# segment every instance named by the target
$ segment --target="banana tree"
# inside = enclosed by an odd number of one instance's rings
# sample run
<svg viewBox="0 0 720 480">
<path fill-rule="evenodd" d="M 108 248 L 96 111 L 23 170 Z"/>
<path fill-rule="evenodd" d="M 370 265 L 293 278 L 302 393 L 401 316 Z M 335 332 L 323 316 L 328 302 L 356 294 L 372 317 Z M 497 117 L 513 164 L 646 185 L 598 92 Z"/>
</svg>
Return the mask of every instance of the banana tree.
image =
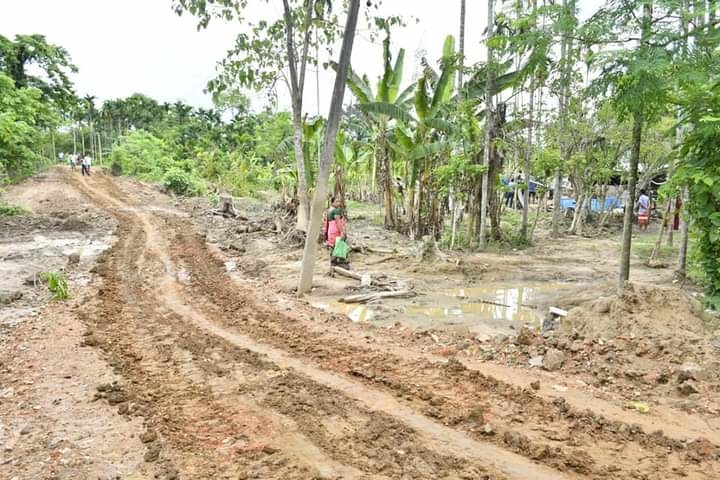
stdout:
<svg viewBox="0 0 720 480">
<path fill-rule="evenodd" d="M 360 76 L 351 68 L 348 74 L 346 84 L 358 101 L 363 112 L 368 126 L 372 133 L 372 143 L 374 147 L 373 190 L 377 179 L 384 201 L 384 223 L 387 228 L 395 228 L 397 224 L 393 209 L 392 167 L 390 160 L 390 138 L 394 124 L 393 119 L 408 117 L 411 106 L 411 98 L 414 86 L 410 86 L 401 92 L 400 87 L 402 80 L 405 50 L 400 49 L 394 63 L 390 49 L 390 30 L 391 22 L 381 20 L 381 25 L 386 34 L 383 44 L 383 54 L 384 70 L 374 93 L 367 75 Z"/>
<path fill-rule="evenodd" d="M 440 154 L 446 158 L 450 151 L 450 144 L 445 140 L 452 129 L 451 123 L 447 121 L 448 115 L 447 108 L 452 98 L 456 68 L 455 42 L 453 36 L 449 35 L 445 40 L 440 64 L 441 68 L 439 75 L 427 65 L 422 76 L 417 81 L 414 103 L 417 120 L 411 164 L 410 187 L 408 191 L 409 212 L 411 212 L 410 225 L 414 227 L 416 236 L 423 235 L 425 229 L 421 216 L 423 193 L 431 193 L 434 187 L 423 180 L 425 171 L 431 174 L 435 158 Z M 438 196 L 431 196 L 433 203 L 429 208 L 430 218 L 430 225 L 436 225 L 439 221 Z"/>
<path fill-rule="evenodd" d="M 361 186 L 363 171 L 368 165 L 368 159 L 372 157 L 373 153 L 369 145 L 365 142 L 352 140 L 345 132 L 342 131 L 337 134 L 337 140 L 335 148 L 335 162 L 333 196 L 341 199 L 344 203 L 347 184 Z"/>
<path fill-rule="evenodd" d="M 374 101 L 364 101 L 372 99 L 366 90 L 357 91 L 357 85 L 350 86 L 360 102 L 360 108 L 371 118 L 379 119 L 375 146 L 378 157 L 382 161 L 381 168 L 385 189 L 385 210 L 386 226 L 397 226 L 392 209 L 392 201 L 390 161 L 392 151 L 409 162 L 409 173 L 407 205 L 409 230 L 417 237 L 427 232 L 421 219 L 422 202 L 422 186 L 431 187 L 430 177 L 433 161 L 441 153 L 448 154 L 451 148 L 445 138 L 452 125 L 448 122 L 446 109 L 452 99 L 456 62 L 454 37 L 448 36 L 445 40 L 439 75 L 423 60 L 425 66 L 423 74 L 416 83 L 395 98 L 394 102 L 382 101 L 382 97 Z M 399 79 L 388 73 L 389 62 L 386 48 L 386 73 L 378 84 L 388 86 L 394 79 L 396 84 L 387 91 L 389 100 L 398 92 Z M 429 208 L 431 224 L 437 224 L 438 204 Z M 410 96 L 414 90 L 413 104 L 415 115 L 411 113 Z M 423 177 L 425 171 L 428 175 Z"/>
<path fill-rule="evenodd" d="M 303 118 L 302 129 L 302 151 L 304 168 L 303 173 L 306 185 L 313 185 L 317 168 L 317 163 L 319 154 L 322 144 L 322 138 L 324 131 L 325 123 L 325 119 L 321 117 Z M 278 157 L 285 157 L 289 156 L 291 152 L 295 153 L 294 148 L 294 136 L 289 136 L 282 140 L 275 149 L 275 155 Z"/>
</svg>

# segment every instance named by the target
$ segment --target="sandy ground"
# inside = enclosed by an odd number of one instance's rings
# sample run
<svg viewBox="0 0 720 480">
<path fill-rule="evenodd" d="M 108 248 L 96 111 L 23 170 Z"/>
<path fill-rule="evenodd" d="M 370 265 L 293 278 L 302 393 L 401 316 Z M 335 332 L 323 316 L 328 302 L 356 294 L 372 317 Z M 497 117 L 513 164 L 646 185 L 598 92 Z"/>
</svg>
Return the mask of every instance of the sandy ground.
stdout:
<svg viewBox="0 0 720 480">
<path fill-rule="evenodd" d="M 323 311 L 290 294 L 300 250 L 280 245 L 267 229 L 253 233 L 247 225 L 272 224 L 272 214 L 252 203 L 238 205 L 249 221 L 211 216 L 199 202 L 179 202 L 140 182 L 98 174 L 86 179 L 60 168 L 9 190 L 5 199 L 33 210 L 33 217 L 4 221 L 2 234 L 3 292 L 14 293 L 0 311 L 0 478 L 116 478 L 407 479 L 720 478 L 720 422 L 718 414 L 718 337 L 690 297 L 672 285 L 670 272 L 634 266 L 633 284 L 622 298 L 610 296 L 617 264 L 614 239 L 576 239 L 519 252 L 457 256 L 429 265 L 415 261 L 411 244 L 358 219 L 356 242 L 378 246 L 403 245 L 394 252 L 354 255 L 353 268 L 405 282 L 425 296 L 371 306 L 376 318 L 354 324 L 345 315 Z M 510 305 L 524 287 L 535 311 L 558 302 L 572 308 L 573 328 L 544 334 L 519 326 L 537 321 Z M 327 260 L 317 262 L 317 285 L 309 303 L 321 303 L 356 290 L 357 281 L 327 277 Z M 25 281 L 30 275 L 50 269 L 64 269 L 74 294 L 69 302 L 50 301 L 44 286 Z M 478 322 L 449 321 L 437 312 L 422 313 L 431 306 L 478 316 Z M 487 315 L 470 310 L 500 290 L 509 295 Z M 496 324 L 491 321 L 511 311 L 518 316 Z"/>
</svg>

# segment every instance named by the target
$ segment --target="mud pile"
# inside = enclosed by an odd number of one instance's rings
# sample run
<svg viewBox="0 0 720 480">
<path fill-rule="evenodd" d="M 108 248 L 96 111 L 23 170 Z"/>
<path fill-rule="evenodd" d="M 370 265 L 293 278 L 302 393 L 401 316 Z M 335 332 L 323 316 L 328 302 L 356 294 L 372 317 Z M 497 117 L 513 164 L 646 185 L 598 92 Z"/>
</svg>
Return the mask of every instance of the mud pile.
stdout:
<svg viewBox="0 0 720 480">
<path fill-rule="evenodd" d="M 570 310 L 564 323 L 565 328 L 574 330 L 586 336 L 597 336 L 610 337 L 632 335 L 640 337 L 644 336 L 703 335 L 708 332 L 709 327 L 703 319 L 703 310 L 700 302 L 678 288 L 653 286 L 655 285 L 628 282 L 622 295 L 605 296 L 585 303 Z"/>
</svg>

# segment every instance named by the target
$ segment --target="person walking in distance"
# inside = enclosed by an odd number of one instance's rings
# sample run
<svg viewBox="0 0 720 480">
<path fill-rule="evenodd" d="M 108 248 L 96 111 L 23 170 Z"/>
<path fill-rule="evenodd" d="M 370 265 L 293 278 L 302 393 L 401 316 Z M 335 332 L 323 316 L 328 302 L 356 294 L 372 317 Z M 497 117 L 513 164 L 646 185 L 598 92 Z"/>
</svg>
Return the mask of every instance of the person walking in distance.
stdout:
<svg viewBox="0 0 720 480">
<path fill-rule="evenodd" d="M 645 190 L 643 189 L 638 200 L 637 207 L 638 205 L 638 224 L 641 231 L 647 230 L 649 222 L 650 204 L 650 199 Z"/>
<path fill-rule="evenodd" d="M 90 176 L 91 157 L 86 155 L 82 157 L 82 164 L 81 162 L 82 170 L 82 174 L 85 175 Z"/>
</svg>

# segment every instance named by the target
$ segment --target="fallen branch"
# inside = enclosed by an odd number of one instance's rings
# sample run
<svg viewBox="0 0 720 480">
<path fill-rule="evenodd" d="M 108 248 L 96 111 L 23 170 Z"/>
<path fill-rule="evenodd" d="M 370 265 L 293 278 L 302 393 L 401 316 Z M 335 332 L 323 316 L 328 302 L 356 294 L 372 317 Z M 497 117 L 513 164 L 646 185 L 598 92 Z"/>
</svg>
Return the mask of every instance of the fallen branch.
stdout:
<svg viewBox="0 0 720 480">
<path fill-rule="evenodd" d="M 408 290 L 404 290 L 400 291 L 377 292 L 364 294 L 351 295 L 341 298 L 338 302 L 345 303 L 367 303 L 367 302 L 385 298 L 410 298 L 416 296 L 415 292 Z"/>
<path fill-rule="evenodd" d="M 480 303 L 485 304 L 502 307 L 507 308 L 511 308 L 511 305 L 509 305 L 493 301 L 482 299 L 480 299 L 476 302 Z"/>
<path fill-rule="evenodd" d="M 397 253 L 397 249 L 387 249 L 372 247 L 363 244 L 355 243 L 350 247 L 352 252 L 366 253 L 389 254 L 393 254 Z"/>
<path fill-rule="evenodd" d="M 336 266 L 333 266 L 332 269 L 334 272 L 340 275 L 360 281 L 362 281 L 362 275 L 356 272 L 353 272 L 344 268 Z"/>
<path fill-rule="evenodd" d="M 363 274 L 357 273 L 338 266 L 333 266 L 331 271 L 337 274 L 360 281 L 364 287 L 371 286 L 377 287 L 388 290 L 404 290 L 408 288 L 407 283 L 397 280 L 389 280 L 386 276 L 381 274 L 377 277 L 372 277 L 369 273 Z"/>
<path fill-rule="evenodd" d="M 236 213 L 216 209 L 214 210 L 210 210 L 211 215 L 221 216 L 225 218 L 232 218 L 243 221 L 248 221 L 249 219 L 248 218 Z"/>
<path fill-rule="evenodd" d="M 384 257 L 378 260 L 371 262 L 365 262 L 365 265 L 375 265 L 386 262 L 399 259 L 401 258 L 405 258 L 407 257 L 397 256 L 390 256 L 388 257 Z"/>
</svg>

